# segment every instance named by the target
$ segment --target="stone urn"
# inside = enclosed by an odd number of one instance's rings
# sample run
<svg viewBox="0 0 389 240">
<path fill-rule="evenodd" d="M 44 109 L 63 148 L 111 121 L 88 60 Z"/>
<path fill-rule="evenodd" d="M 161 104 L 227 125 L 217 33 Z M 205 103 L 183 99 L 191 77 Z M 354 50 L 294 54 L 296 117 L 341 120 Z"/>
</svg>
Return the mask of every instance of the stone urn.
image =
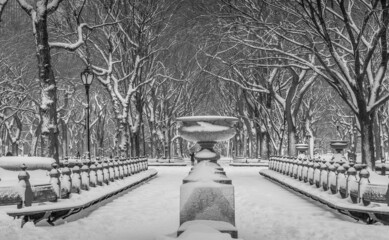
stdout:
<svg viewBox="0 0 389 240">
<path fill-rule="evenodd" d="M 334 155 L 334 161 L 337 162 L 342 161 L 343 155 L 342 156 L 342 152 L 348 145 L 348 141 L 344 140 L 331 140 L 330 143 L 331 148 L 332 148 L 337 152 Z"/>
<path fill-rule="evenodd" d="M 181 122 L 181 126 L 178 128 L 178 132 L 181 137 L 185 140 L 195 142 L 199 144 L 201 148 L 195 155 L 195 157 L 199 162 L 205 160 L 216 162 L 220 158 L 219 154 L 215 152 L 213 148 L 216 143 L 222 141 L 226 141 L 233 137 L 236 133 L 234 126 L 238 119 L 234 117 L 220 116 L 192 116 L 190 117 L 181 117 L 176 119 L 176 121 Z"/>
<path fill-rule="evenodd" d="M 348 146 L 348 141 L 344 140 L 331 140 L 330 143 L 331 148 L 333 148 L 336 152 L 337 153 L 341 154 L 344 149 Z"/>
<path fill-rule="evenodd" d="M 298 143 L 300 144 L 295 144 L 295 147 L 298 152 L 300 153 L 298 154 L 304 154 L 305 156 L 307 149 L 308 151 L 309 146 L 308 144 L 302 143 Z"/>
</svg>

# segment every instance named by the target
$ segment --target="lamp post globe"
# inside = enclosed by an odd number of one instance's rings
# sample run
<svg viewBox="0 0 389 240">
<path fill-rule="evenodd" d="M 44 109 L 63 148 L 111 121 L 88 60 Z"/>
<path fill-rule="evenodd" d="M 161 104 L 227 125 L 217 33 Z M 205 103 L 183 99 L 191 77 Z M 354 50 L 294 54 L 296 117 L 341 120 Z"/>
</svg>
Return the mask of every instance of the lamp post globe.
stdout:
<svg viewBox="0 0 389 240">
<path fill-rule="evenodd" d="M 88 66 L 87 69 L 86 67 L 82 73 L 81 71 L 81 79 L 84 85 L 86 86 L 90 86 L 92 83 L 94 79 L 94 75 L 90 68 Z"/>
<path fill-rule="evenodd" d="M 89 161 L 91 160 L 90 147 L 90 104 L 89 89 L 94 79 L 94 75 L 90 68 L 88 67 L 86 67 L 84 71 L 80 73 L 81 79 L 85 87 L 86 92 L 87 104 L 87 117 L 86 121 L 87 135 L 87 148 Z"/>
</svg>

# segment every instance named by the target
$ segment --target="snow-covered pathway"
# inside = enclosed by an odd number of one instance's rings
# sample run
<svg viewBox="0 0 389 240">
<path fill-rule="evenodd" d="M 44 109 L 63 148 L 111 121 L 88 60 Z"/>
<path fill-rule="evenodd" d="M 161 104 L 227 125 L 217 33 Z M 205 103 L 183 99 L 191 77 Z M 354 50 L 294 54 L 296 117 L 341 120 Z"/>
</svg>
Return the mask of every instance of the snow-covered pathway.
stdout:
<svg viewBox="0 0 389 240">
<path fill-rule="evenodd" d="M 259 168 L 232 167 L 224 166 L 225 170 L 235 186 L 236 222 L 240 237 L 246 240 L 299 239 L 297 240 L 312 239 L 373 239 L 377 240 L 389 238 L 389 226 L 375 225 L 368 225 L 357 223 L 351 219 L 326 208 L 310 199 L 304 198 L 267 180 L 258 174 Z M 174 235 L 179 225 L 179 191 L 182 180 L 189 172 L 190 167 L 155 167 L 159 172 L 157 178 L 125 194 L 93 212 L 86 218 L 55 227 L 34 227 L 32 223 L 28 223 L 24 228 L 20 229 L 20 220 L 14 221 L 0 209 L 0 240 L 5 239 L 37 239 L 84 239 L 97 240 L 110 239 L 153 240 L 156 236 L 167 235 Z"/>
</svg>

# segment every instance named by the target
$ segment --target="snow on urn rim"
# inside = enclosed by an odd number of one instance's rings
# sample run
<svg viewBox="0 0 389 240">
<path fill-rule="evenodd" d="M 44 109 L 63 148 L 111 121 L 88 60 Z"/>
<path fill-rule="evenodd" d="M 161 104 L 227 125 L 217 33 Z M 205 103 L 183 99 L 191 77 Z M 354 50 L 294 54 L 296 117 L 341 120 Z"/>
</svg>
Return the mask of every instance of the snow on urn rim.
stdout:
<svg viewBox="0 0 389 240">
<path fill-rule="evenodd" d="M 189 141 L 198 142 L 209 142 L 224 141 L 228 140 L 234 136 L 236 132 L 233 126 L 239 119 L 235 117 L 221 116 L 192 116 L 188 117 L 180 117 L 175 120 L 183 123 L 179 128 L 178 131 L 181 137 Z"/>
<path fill-rule="evenodd" d="M 176 121 L 187 122 L 207 121 L 220 121 L 233 122 L 237 122 L 238 120 L 238 118 L 229 116 L 224 116 L 208 115 L 204 115 L 202 116 L 192 116 L 180 117 L 176 119 Z"/>
</svg>

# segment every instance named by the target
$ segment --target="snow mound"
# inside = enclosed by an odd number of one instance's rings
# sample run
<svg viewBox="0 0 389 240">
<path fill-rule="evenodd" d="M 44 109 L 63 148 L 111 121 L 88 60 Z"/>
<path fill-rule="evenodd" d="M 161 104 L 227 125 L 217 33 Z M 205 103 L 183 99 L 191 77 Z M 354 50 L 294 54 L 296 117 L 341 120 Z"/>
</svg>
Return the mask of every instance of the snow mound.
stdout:
<svg viewBox="0 0 389 240">
<path fill-rule="evenodd" d="M 32 157 L 12 156 L 8 156 L 4 157 L 0 157 L 0 168 L 2 168 L 6 170 L 16 171 L 20 171 L 20 166 L 24 163 L 27 167 L 27 171 L 30 170 L 50 170 L 51 168 L 51 164 L 55 162 L 56 161 L 52 158 L 42 157 Z"/>
<path fill-rule="evenodd" d="M 197 158 L 204 159 L 211 159 L 217 157 L 217 154 L 216 153 L 211 151 L 208 149 L 204 149 L 200 151 L 195 154 L 196 159 Z"/>
</svg>

